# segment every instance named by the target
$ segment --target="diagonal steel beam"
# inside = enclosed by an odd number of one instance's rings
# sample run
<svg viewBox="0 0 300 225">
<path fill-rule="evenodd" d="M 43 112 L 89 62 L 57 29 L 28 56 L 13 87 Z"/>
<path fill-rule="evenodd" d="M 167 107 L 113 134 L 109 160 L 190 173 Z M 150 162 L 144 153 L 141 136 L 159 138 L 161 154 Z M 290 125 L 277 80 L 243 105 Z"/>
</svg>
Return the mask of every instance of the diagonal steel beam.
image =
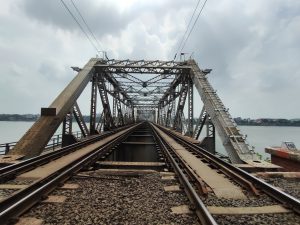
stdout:
<svg viewBox="0 0 300 225">
<path fill-rule="evenodd" d="M 27 157 L 31 157 L 39 155 L 47 144 L 69 111 L 74 105 L 76 100 L 80 95 L 90 80 L 92 75 L 94 66 L 98 60 L 97 58 L 92 58 L 78 73 L 77 75 L 60 94 L 53 102 L 48 108 L 42 109 L 41 116 L 26 133 L 19 141 L 16 145 L 10 152 L 10 154 L 17 155 L 23 155 Z"/>
<path fill-rule="evenodd" d="M 79 127 L 81 131 L 83 137 L 84 137 L 88 136 L 89 132 L 86 124 L 83 118 L 82 114 L 78 105 L 76 101 L 73 107 L 73 113 L 75 120 L 76 120 Z"/>
<path fill-rule="evenodd" d="M 109 130 L 115 127 L 110 107 L 109 99 L 108 99 L 106 87 L 104 78 L 101 73 L 98 76 L 98 88 L 100 96 L 102 102 L 104 117 L 103 115 L 104 122 L 104 126 L 103 124 L 104 131 Z"/>
<path fill-rule="evenodd" d="M 180 132 L 182 132 L 182 125 L 183 111 L 187 95 L 188 91 L 188 83 L 185 78 L 182 84 L 180 92 L 180 96 L 179 97 L 177 109 L 174 120 L 173 127 L 176 130 Z"/>
</svg>

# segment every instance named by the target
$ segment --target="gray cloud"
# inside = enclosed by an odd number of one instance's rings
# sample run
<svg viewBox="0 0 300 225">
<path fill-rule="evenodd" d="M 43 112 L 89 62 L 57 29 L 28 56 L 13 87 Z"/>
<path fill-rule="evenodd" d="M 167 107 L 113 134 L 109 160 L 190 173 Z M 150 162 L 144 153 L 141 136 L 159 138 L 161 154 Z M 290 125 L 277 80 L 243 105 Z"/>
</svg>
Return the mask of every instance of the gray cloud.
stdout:
<svg viewBox="0 0 300 225">
<path fill-rule="evenodd" d="M 118 33 L 121 29 L 125 28 L 131 19 L 135 16 L 126 12 L 121 12 L 117 9 L 111 4 L 106 1 L 102 1 L 100 6 L 96 1 L 78 1 L 74 0 L 75 3 L 80 10 L 84 17 L 87 22 L 94 31 L 96 35 L 100 37 L 104 35 L 110 34 L 114 34 Z M 25 15 L 41 23 L 52 26 L 56 28 L 73 31 L 75 30 L 80 31 L 78 26 L 71 17 L 65 9 L 60 1 L 51 1 L 43 0 L 45 1 L 35 0 L 28 0 L 24 1 L 20 1 L 19 4 L 20 9 L 25 13 Z M 64 1 L 74 15 L 78 17 L 78 20 L 82 23 L 79 16 L 70 1 Z"/>
<path fill-rule="evenodd" d="M 183 52 L 193 53 L 201 68 L 212 68 L 214 72 L 208 77 L 233 116 L 254 117 L 299 117 L 300 106 L 297 102 L 299 94 L 300 76 L 299 60 L 300 56 L 300 47 L 298 43 L 300 38 L 300 2 L 296 0 L 284 1 L 277 0 L 255 1 L 209 0 Z M 95 51 L 59 1 L 23 0 L 6 1 L 0 11 L 0 76 L 0 100 L 3 104 L 0 113 L 8 113 L 39 112 L 40 107 L 47 106 L 74 76 L 69 66 L 83 66 L 89 58 L 95 56 Z M 126 4 L 122 1 L 75 1 L 99 40 L 112 58 L 151 59 L 173 59 L 174 55 L 196 2 L 191 0 L 187 1 L 130 1 Z M 89 112 L 89 104 L 83 98 L 89 96 L 88 89 L 80 103 L 85 113 Z M 71 7 L 70 1 L 64 0 Z M 201 110 L 197 108 L 195 115 Z"/>
</svg>

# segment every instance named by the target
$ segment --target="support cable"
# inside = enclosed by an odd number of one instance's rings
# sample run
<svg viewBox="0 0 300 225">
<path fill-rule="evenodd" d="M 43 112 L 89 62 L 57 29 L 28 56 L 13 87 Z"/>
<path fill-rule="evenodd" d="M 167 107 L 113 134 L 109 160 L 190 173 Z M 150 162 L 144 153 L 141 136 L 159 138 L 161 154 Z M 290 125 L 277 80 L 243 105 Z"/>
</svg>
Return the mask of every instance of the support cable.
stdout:
<svg viewBox="0 0 300 225">
<path fill-rule="evenodd" d="M 181 53 L 186 44 L 196 24 L 206 4 L 207 0 L 205 0 L 205 1 L 202 6 L 198 14 L 197 18 L 196 18 L 192 27 L 187 37 L 184 42 L 180 51 Z"/>
<path fill-rule="evenodd" d="M 81 30 L 85 35 L 90 42 L 91 44 L 95 49 L 97 53 L 100 52 L 97 47 L 93 42 L 89 36 L 83 28 L 75 16 L 71 11 L 64 1 L 62 0 L 60 0 L 63 5 L 68 12 L 79 27 Z"/>
<path fill-rule="evenodd" d="M 199 4 L 201 1 L 202 0 L 198 0 L 197 4 L 190 19 L 187 27 L 185 31 L 184 35 L 183 35 L 177 50 L 174 57 L 174 61 L 176 59 L 181 46 L 182 46 L 182 44 L 189 29 L 192 21 L 194 17 L 195 13 L 198 8 Z"/>
<path fill-rule="evenodd" d="M 71 2 L 73 6 L 79 15 L 81 19 L 87 28 L 93 38 L 100 48 L 101 49 L 103 49 L 103 45 L 101 44 L 100 43 L 97 38 L 96 38 L 94 34 L 87 23 L 79 9 L 76 5 L 74 1 L 72 0 L 71 1 Z"/>
<path fill-rule="evenodd" d="M 200 2 L 200 0 L 199 0 L 193 13 L 186 30 L 183 36 L 183 38 L 174 57 L 174 59 L 175 61 L 178 55 L 184 48 L 194 28 L 203 10 L 206 4 L 207 0 L 205 0 L 195 20 L 194 21 L 194 22 L 186 38 L 184 40 L 184 36 L 185 37 L 191 23 L 195 13 L 197 9 Z M 180 52 L 179 50 L 180 48 Z"/>
</svg>

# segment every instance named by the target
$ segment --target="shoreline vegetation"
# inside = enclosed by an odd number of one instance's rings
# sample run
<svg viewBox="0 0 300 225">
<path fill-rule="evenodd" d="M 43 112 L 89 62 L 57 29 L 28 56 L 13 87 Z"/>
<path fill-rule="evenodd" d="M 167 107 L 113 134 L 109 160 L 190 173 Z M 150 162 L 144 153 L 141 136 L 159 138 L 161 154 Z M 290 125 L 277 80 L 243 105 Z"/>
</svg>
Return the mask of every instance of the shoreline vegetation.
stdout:
<svg viewBox="0 0 300 225">
<path fill-rule="evenodd" d="M 286 119 L 278 118 L 280 119 L 268 118 L 263 118 L 255 119 L 236 117 L 238 118 L 234 118 L 234 121 L 238 124 L 236 125 L 255 126 L 287 126 L 300 127 L 300 119 Z M 0 114 L 0 121 L 15 121 L 32 122 L 36 121 L 39 117 L 41 115 L 35 114 Z M 89 116 L 83 116 L 85 121 L 89 123 Z M 197 119 L 194 119 L 194 123 L 197 123 Z M 101 115 L 97 115 L 98 117 Z"/>
</svg>

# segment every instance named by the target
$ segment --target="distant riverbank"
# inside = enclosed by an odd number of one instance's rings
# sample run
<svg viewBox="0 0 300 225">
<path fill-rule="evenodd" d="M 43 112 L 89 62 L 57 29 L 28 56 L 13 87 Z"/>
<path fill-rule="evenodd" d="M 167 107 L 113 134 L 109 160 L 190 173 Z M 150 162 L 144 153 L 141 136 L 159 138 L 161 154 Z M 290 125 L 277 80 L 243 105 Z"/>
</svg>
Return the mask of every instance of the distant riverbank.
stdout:
<svg viewBox="0 0 300 225">
<path fill-rule="evenodd" d="M 299 149 L 300 143 L 299 135 L 300 131 L 300 127 L 289 127 L 279 126 L 275 127 L 265 126 L 239 126 L 241 133 L 247 135 L 247 141 L 250 145 L 255 147 L 255 151 L 261 155 L 265 158 L 270 157 L 269 155 L 264 152 L 264 148 L 270 146 L 280 146 L 282 141 L 290 141 L 295 143 Z M 32 125 L 34 122 L 25 121 L 27 122 L 19 121 L 16 122 L 12 121 L 0 121 L 0 144 L 5 143 L 18 141 Z M 218 135 L 216 137 L 216 147 L 217 151 L 223 154 L 227 154 Z M 73 124 L 73 131 L 80 131 L 78 126 L 75 121 Z M 62 131 L 62 126 L 57 130 L 56 134 L 60 134 Z M 200 137 L 200 141 L 201 139 L 204 137 Z"/>
<path fill-rule="evenodd" d="M 4 121 L 9 122 L 9 121 L 16 122 L 14 121 L 21 122 L 33 122 L 37 121 L 40 116 L 39 114 L 0 114 L 0 121 Z M 89 116 L 83 116 L 83 118 L 85 122 L 89 122 L 90 119 Z M 101 115 L 97 115 L 96 119 L 98 122 L 98 120 L 100 116 Z"/>
<path fill-rule="evenodd" d="M 249 119 L 251 118 L 244 119 L 240 117 L 236 117 L 238 118 L 234 118 L 235 122 L 239 125 L 248 126 L 283 126 L 300 127 L 300 119 L 279 119 L 269 118 Z M 33 122 L 37 120 L 40 116 L 41 115 L 35 114 L 0 114 L 0 121 L 24 121 L 22 122 L 28 121 Z M 88 118 L 90 117 L 85 115 L 84 117 L 83 115 L 84 121 L 89 122 L 90 118 Z M 194 119 L 194 123 L 196 124 L 198 119 Z M 101 116 L 97 115 L 97 118 Z"/>
</svg>

